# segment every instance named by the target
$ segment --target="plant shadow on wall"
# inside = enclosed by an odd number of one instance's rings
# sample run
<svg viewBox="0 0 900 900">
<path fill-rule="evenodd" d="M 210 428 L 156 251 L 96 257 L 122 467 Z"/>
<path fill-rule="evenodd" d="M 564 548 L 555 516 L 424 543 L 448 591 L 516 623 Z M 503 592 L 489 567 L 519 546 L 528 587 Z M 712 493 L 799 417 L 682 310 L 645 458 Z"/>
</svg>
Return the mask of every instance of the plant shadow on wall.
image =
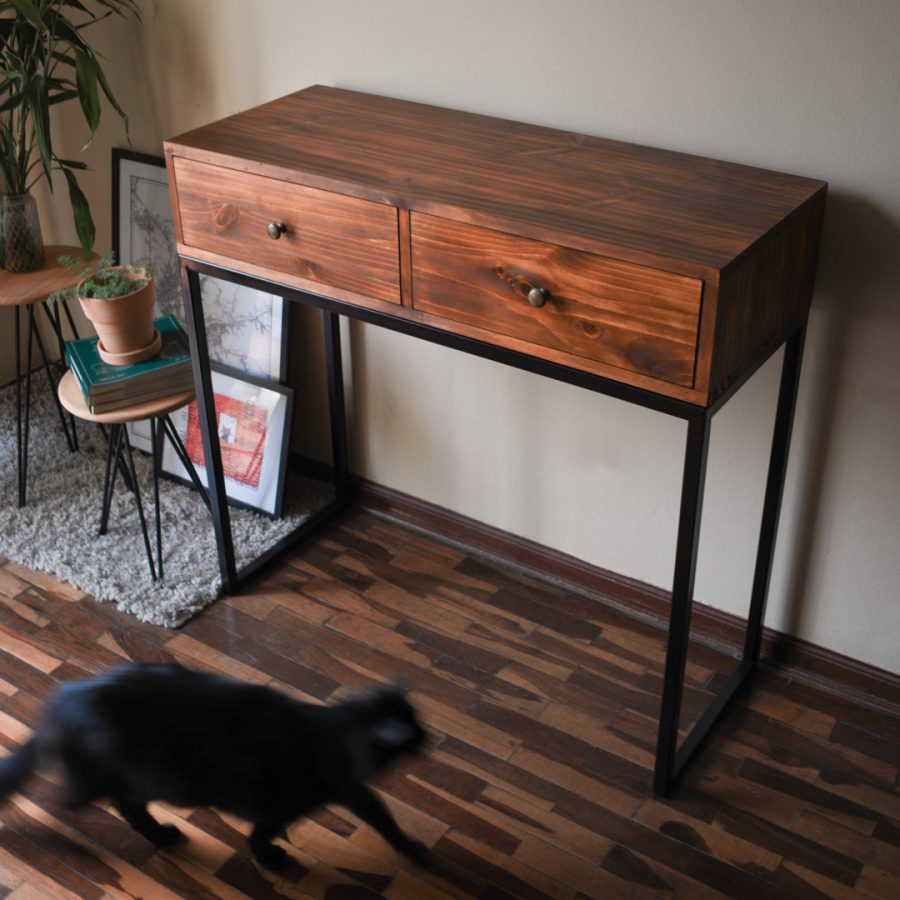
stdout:
<svg viewBox="0 0 900 900">
<path fill-rule="evenodd" d="M 88 127 L 87 147 L 101 122 L 101 92 L 127 126 L 127 116 L 117 102 L 96 54 L 85 37 L 88 30 L 111 15 L 141 17 L 134 0 L 0 0 L 0 174 L 2 178 L 2 239 L 0 243 L 0 265 L 10 271 L 23 272 L 38 270 L 45 264 L 41 232 L 31 188 L 45 178 L 52 192 L 52 172 L 61 172 L 65 177 L 76 230 L 86 258 L 94 244 L 95 228 L 88 202 L 79 186 L 76 173 L 87 168 L 83 161 L 61 158 L 54 149 L 51 134 L 51 112 L 60 105 L 77 99 Z"/>
<path fill-rule="evenodd" d="M 786 633 L 801 634 L 806 623 L 806 606 L 816 546 L 824 531 L 819 526 L 823 497 L 828 488 L 828 472 L 834 460 L 835 442 L 834 426 L 840 399 L 849 397 L 839 389 L 848 384 L 848 351 L 853 343 L 853 333 L 862 321 L 880 321 L 884 327 L 900 333 L 900 261 L 896 249 L 900 244 L 900 224 L 864 197 L 831 192 L 828 198 L 806 356 L 798 410 L 798 424 L 803 424 L 806 431 L 804 458 L 795 453 L 791 467 L 796 474 L 795 524 L 782 520 L 780 528 L 786 530 L 794 524 L 799 537 L 788 567 Z M 874 359 L 881 372 L 892 369 L 887 378 L 896 391 L 900 386 L 900 359 L 895 352 L 888 358 Z M 875 430 L 897 425 L 886 421 L 873 424 Z M 871 380 L 866 374 L 855 370 L 855 380 Z M 863 441 L 872 439 L 872 432 L 858 436 Z M 814 385 L 808 380 L 816 374 L 820 378 Z M 796 434 L 793 451 L 800 450 Z M 895 439 L 900 454 L 900 433 Z M 854 365 L 870 363 L 859 359 Z M 818 360 L 818 371 L 811 370 Z"/>
</svg>

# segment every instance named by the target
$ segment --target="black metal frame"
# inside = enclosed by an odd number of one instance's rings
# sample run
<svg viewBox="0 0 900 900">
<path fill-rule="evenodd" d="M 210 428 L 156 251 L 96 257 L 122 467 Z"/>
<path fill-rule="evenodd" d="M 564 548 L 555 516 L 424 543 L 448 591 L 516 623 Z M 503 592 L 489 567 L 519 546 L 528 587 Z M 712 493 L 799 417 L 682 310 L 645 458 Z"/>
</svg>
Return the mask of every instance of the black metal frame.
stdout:
<svg viewBox="0 0 900 900">
<path fill-rule="evenodd" d="M 209 477 L 211 509 L 225 593 L 235 594 L 264 567 L 319 528 L 348 503 L 347 446 L 339 321 L 341 315 L 391 329 L 632 403 L 687 421 L 687 431 L 672 596 L 653 787 L 663 797 L 671 793 L 682 771 L 739 688 L 744 684 L 757 664 L 801 365 L 806 323 L 801 323 L 786 341 L 744 649 L 736 668 L 678 748 L 678 730 L 689 634 L 710 429 L 713 416 L 775 351 L 758 360 L 709 407 L 696 405 L 419 323 L 302 291 L 182 256 L 181 269 L 188 330 L 194 361 L 194 379 Z M 204 273 L 279 294 L 292 301 L 323 309 L 334 477 L 337 494 L 333 502 L 238 571 L 236 567 L 216 422 L 198 273 Z"/>
<path fill-rule="evenodd" d="M 98 535 L 106 535 L 117 473 L 122 472 L 126 488 L 134 494 L 151 577 L 154 581 L 163 579 L 163 563 L 161 521 L 159 494 L 159 480 L 161 469 L 163 439 L 167 438 L 187 471 L 206 506 L 210 509 L 210 501 L 206 491 L 198 477 L 181 439 L 168 414 L 151 419 L 151 436 L 155 525 L 156 563 L 155 563 L 134 464 L 132 449 L 128 438 L 127 423 L 112 423 L 108 433 L 107 455 L 100 523 Z"/>
</svg>

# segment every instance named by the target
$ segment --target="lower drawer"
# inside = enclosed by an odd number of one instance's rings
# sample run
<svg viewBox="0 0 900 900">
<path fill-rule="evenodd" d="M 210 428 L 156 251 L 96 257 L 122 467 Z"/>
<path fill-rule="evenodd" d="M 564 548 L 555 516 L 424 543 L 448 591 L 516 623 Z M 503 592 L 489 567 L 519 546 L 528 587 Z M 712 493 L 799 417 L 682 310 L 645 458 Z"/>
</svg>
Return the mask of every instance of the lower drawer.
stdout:
<svg viewBox="0 0 900 900">
<path fill-rule="evenodd" d="M 471 225 L 412 212 L 411 219 L 412 270 L 412 303 L 418 310 L 573 356 L 589 359 L 687 387 L 693 387 L 702 281 Z"/>
</svg>

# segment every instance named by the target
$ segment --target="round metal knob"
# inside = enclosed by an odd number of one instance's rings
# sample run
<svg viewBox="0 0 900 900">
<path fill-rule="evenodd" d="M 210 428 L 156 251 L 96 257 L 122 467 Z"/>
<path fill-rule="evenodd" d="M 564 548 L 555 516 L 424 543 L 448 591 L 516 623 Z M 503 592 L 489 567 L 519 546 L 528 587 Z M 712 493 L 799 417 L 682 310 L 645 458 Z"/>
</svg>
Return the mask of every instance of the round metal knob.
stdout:
<svg viewBox="0 0 900 900">
<path fill-rule="evenodd" d="M 270 222 L 267 227 L 267 232 L 270 238 L 277 241 L 287 230 L 286 225 L 280 222 Z"/>
<path fill-rule="evenodd" d="M 540 308 L 544 306 L 546 302 L 550 297 L 550 293 L 546 288 L 534 287 L 528 293 L 527 298 L 530 305 L 535 308 Z"/>
</svg>

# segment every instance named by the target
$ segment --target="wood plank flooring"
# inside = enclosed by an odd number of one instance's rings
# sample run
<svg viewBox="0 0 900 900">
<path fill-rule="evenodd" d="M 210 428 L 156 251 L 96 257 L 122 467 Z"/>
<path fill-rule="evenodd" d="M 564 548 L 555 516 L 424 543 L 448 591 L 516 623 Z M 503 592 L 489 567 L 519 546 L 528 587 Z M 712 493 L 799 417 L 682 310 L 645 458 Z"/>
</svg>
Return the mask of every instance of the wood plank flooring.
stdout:
<svg viewBox="0 0 900 900">
<path fill-rule="evenodd" d="M 125 659 L 180 662 L 275 686 L 302 698 L 325 702 L 391 677 L 404 677 L 431 735 L 431 751 L 382 778 L 378 786 L 403 827 L 433 848 L 427 867 L 399 858 L 374 832 L 340 808 L 327 809 L 289 828 L 291 867 L 282 877 L 258 870 L 245 849 L 246 824 L 212 810 L 158 809 L 159 818 L 179 824 L 189 841 L 159 852 L 103 805 L 70 812 L 54 803 L 52 784 L 40 778 L 0 808 L 0 897 L 23 898 L 409 898 L 522 898 L 739 897 L 743 898 L 900 897 L 900 717 L 898 710 L 849 702 L 765 668 L 716 733 L 671 800 L 657 799 L 649 789 L 663 654 L 663 630 L 550 584 L 543 584 L 362 511 L 354 510 L 241 596 L 221 601 L 176 632 L 147 626 L 48 577 L 8 564 L 0 566 L 0 740 L 4 754 L 27 737 L 46 693 L 59 681 L 93 674 Z M 698 645 L 687 668 L 686 720 L 696 717 L 734 662 L 726 654 Z"/>
</svg>

